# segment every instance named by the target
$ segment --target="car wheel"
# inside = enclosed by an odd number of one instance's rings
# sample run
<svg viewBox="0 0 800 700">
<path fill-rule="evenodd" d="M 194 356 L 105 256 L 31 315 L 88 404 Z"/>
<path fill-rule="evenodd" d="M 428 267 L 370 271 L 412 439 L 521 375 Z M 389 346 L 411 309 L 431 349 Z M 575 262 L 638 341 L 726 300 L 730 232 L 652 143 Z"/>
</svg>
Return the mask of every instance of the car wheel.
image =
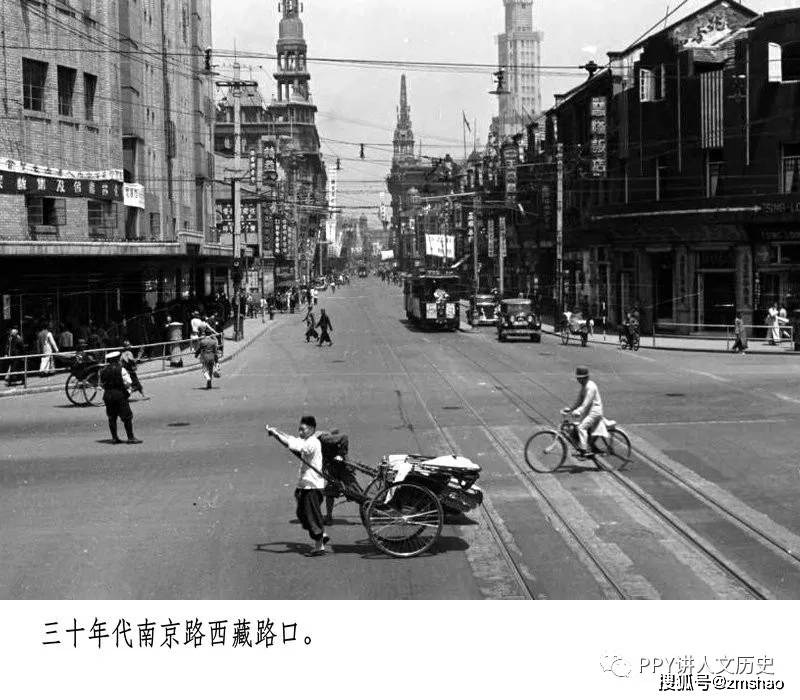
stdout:
<svg viewBox="0 0 800 700">
<path fill-rule="evenodd" d="M 538 334 L 534 334 L 531 336 L 531 340 L 536 343 L 540 343 L 541 341 L 541 335 L 537 333 Z"/>
<path fill-rule="evenodd" d="M 499 332 L 498 337 L 499 342 L 505 342 L 506 338 L 504 334 Z"/>
</svg>

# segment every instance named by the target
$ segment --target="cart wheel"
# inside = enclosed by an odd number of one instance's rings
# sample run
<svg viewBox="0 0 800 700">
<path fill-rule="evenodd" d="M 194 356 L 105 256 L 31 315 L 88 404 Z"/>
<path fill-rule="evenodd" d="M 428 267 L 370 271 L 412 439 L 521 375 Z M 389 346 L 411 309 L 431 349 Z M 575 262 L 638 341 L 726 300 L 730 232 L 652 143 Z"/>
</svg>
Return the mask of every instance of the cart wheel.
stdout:
<svg viewBox="0 0 800 700">
<path fill-rule="evenodd" d="M 586 333 L 582 333 L 581 336 L 581 346 L 585 348 L 588 342 L 588 334 Z"/>
<path fill-rule="evenodd" d="M 638 334 L 637 333 L 634 337 L 633 342 L 633 349 L 634 351 L 638 351 L 640 347 L 640 339 Z"/>
<path fill-rule="evenodd" d="M 561 331 L 561 337 L 562 343 L 563 345 L 567 345 L 569 341 L 570 332 L 568 327 L 563 327 Z"/>
<path fill-rule="evenodd" d="M 428 550 L 439 536 L 443 525 L 444 517 L 441 503 L 432 491 L 420 485 L 408 483 L 402 483 L 395 486 L 389 486 L 381 491 L 366 506 L 366 527 L 372 541 L 379 550 L 394 557 L 405 558 L 416 556 Z"/>
<path fill-rule="evenodd" d="M 68 399 L 73 405 L 80 406 L 85 405 L 85 397 L 81 388 L 82 382 L 74 374 L 70 374 L 66 381 L 65 388 L 65 392 Z"/>
<path fill-rule="evenodd" d="M 100 389 L 100 372 L 99 368 L 95 368 L 89 371 L 88 371 L 81 385 L 81 389 L 85 399 L 85 405 L 95 405 L 99 402 L 96 399 Z"/>
<path fill-rule="evenodd" d="M 623 350 L 627 349 L 627 341 L 623 333 L 621 331 L 619 334 L 619 346 L 621 350 Z"/>
<path fill-rule="evenodd" d="M 606 446 L 605 460 L 611 469 L 615 470 L 625 466 L 631 461 L 631 445 L 630 440 L 624 431 L 617 428 L 609 433 L 609 437 L 604 439 Z"/>
<path fill-rule="evenodd" d="M 548 473 L 555 471 L 565 463 L 567 454 L 567 446 L 562 436 L 555 429 L 544 429 L 533 434 L 527 441 L 525 447 L 525 459 L 530 468 L 537 472 Z"/>
</svg>

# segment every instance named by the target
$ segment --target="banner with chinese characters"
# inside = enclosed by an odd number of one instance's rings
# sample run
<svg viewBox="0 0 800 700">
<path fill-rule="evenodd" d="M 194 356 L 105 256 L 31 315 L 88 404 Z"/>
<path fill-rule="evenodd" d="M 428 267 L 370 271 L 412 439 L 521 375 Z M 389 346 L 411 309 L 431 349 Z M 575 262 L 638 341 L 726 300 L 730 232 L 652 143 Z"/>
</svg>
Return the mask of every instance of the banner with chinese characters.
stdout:
<svg viewBox="0 0 800 700">
<path fill-rule="evenodd" d="M 74 179 L 40 175 L 20 174 L 0 169 L 0 194 L 19 194 L 38 195 L 56 197 L 83 197 L 123 202 L 122 183 L 114 180 Z"/>
<path fill-rule="evenodd" d="M 445 258 L 445 236 L 438 234 L 426 234 L 425 238 L 426 248 L 426 255 Z"/>
<path fill-rule="evenodd" d="M 134 183 L 123 183 L 123 202 L 125 206 L 133 207 L 143 209 L 145 208 L 145 191 L 143 185 Z"/>
<path fill-rule="evenodd" d="M 607 173 L 607 97 L 593 97 L 591 103 L 591 122 L 590 126 L 591 144 L 591 173 L 593 177 L 605 177 Z"/>
<path fill-rule="evenodd" d="M 499 257 L 504 258 L 506 257 L 506 238 L 507 232 L 506 217 L 504 216 L 499 218 Z"/>
<path fill-rule="evenodd" d="M 495 226 L 494 219 L 490 218 L 487 222 L 487 254 L 489 258 L 495 258 Z"/>
<path fill-rule="evenodd" d="M 450 259 L 455 259 L 455 236 L 451 235 L 444 235 L 445 243 L 445 258 Z"/>
<path fill-rule="evenodd" d="M 0 158 L 0 194 L 37 194 L 59 197 L 88 197 L 118 201 L 123 200 L 122 187 L 123 176 L 121 168 L 97 171 L 73 170 L 56 168 L 23 162 L 7 158 Z"/>
</svg>

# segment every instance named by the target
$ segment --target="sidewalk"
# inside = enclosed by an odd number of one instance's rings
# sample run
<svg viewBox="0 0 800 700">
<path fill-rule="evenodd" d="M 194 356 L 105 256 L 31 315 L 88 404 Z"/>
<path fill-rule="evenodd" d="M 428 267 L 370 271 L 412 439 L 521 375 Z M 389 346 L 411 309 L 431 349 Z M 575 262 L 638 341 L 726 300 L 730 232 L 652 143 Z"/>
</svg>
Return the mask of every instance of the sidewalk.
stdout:
<svg viewBox="0 0 800 700">
<path fill-rule="evenodd" d="M 231 360 L 266 332 L 280 323 L 282 318 L 296 319 L 297 315 L 277 313 L 272 321 L 267 318 L 263 324 L 260 317 L 244 319 L 244 339 L 240 341 L 233 341 L 233 326 L 225 330 L 224 353 L 220 360 L 221 364 Z M 140 380 L 152 379 L 199 370 L 199 362 L 186 339 L 182 343 L 182 359 L 185 366 L 175 368 L 169 367 L 169 356 L 152 358 L 139 363 L 138 373 Z M 48 377 L 29 376 L 27 386 L 7 387 L 4 383 L 0 383 L 0 398 L 59 391 L 63 391 L 69 372 L 62 370 Z"/>
<path fill-rule="evenodd" d="M 695 338 L 688 336 L 673 336 L 667 334 L 654 336 L 642 335 L 640 339 L 640 350 L 667 350 L 688 352 L 731 353 L 730 347 L 726 347 L 726 337 L 714 338 Z M 786 341 L 776 346 L 770 346 L 766 339 L 760 338 L 750 338 L 748 342 L 747 354 L 766 355 L 781 355 L 796 356 L 800 354 L 793 350 L 793 345 Z M 595 332 L 589 339 L 589 344 L 596 343 L 619 347 L 618 334 L 614 331 L 610 331 L 604 335 L 602 329 L 595 328 Z M 560 333 L 555 332 L 553 325 L 545 323 L 542 327 L 543 333 L 560 337 Z M 570 336 L 570 344 L 579 343 L 581 338 L 575 336 Z M 731 337 L 730 346 L 734 341 Z"/>
</svg>

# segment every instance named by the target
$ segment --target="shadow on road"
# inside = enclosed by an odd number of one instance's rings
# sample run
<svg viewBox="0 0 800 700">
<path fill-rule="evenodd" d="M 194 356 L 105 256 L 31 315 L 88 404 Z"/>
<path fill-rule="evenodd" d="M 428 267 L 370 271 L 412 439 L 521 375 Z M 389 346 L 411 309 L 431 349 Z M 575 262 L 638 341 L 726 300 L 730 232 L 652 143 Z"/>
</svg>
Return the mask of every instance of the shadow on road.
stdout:
<svg viewBox="0 0 800 700">
<path fill-rule="evenodd" d="M 330 554 L 356 554 L 365 559 L 381 559 L 390 560 L 394 558 L 380 552 L 369 540 L 361 540 L 354 543 L 335 543 L 331 541 L 328 546 Z M 305 555 L 313 549 L 310 544 L 294 542 L 279 541 L 254 545 L 254 551 L 264 553 Z M 460 537 L 440 536 L 434 545 L 428 551 L 416 558 L 422 558 L 432 556 L 438 553 L 452 551 L 466 551 L 470 546 Z"/>
</svg>

